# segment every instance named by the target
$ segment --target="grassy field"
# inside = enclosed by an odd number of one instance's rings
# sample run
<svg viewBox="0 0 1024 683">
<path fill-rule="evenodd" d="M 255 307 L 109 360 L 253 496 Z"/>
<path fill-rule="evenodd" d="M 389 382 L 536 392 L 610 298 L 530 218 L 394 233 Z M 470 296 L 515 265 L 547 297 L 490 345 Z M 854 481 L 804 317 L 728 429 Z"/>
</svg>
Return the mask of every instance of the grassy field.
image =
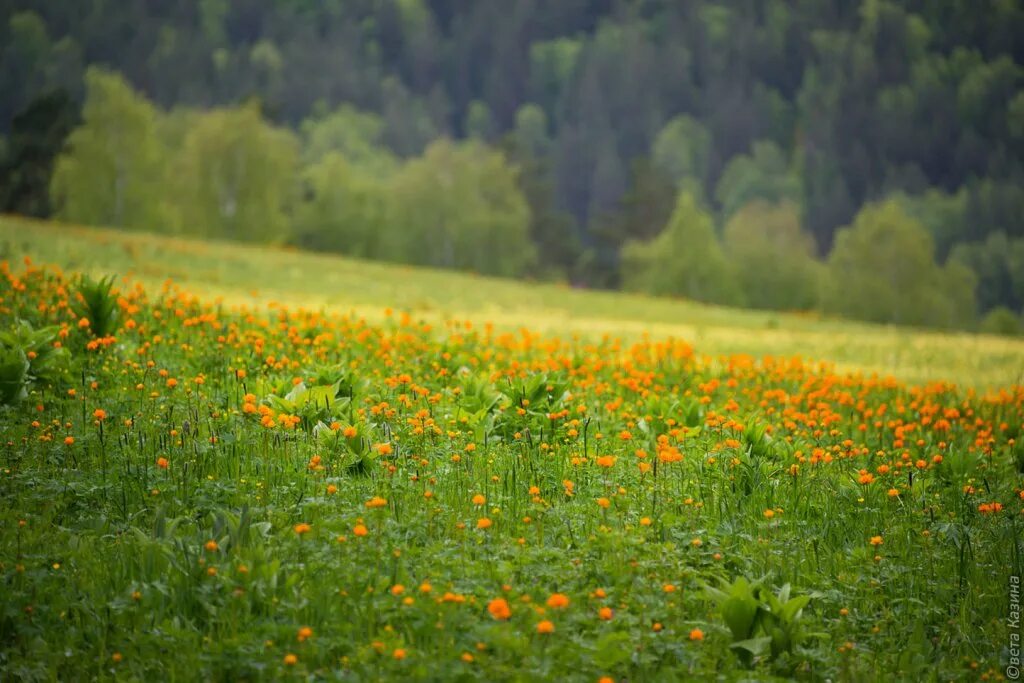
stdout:
<svg viewBox="0 0 1024 683">
<path fill-rule="evenodd" d="M 0 658 L 0 678 L 7 680 L 194 680 L 663 681 L 686 680 L 943 681 L 1012 679 L 1013 591 L 1024 570 L 1024 391 L 1019 341 L 924 333 L 517 283 L 265 249 L 190 242 L 5 219 L 0 226 Z"/>
<path fill-rule="evenodd" d="M 803 357 L 832 362 L 841 370 L 893 376 L 913 383 L 945 379 L 967 386 L 987 387 L 1024 382 L 1024 340 L 960 333 L 938 333 L 818 318 L 812 314 L 789 314 L 732 309 L 683 301 L 575 289 L 559 285 L 524 283 L 450 272 L 354 260 L 335 256 L 68 226 L 4 217 L 0 219 L 0 258 L 18 259 L 24 255 L 71 270 L 131 277 L 153 288 L 170 279 L 188 289 L 236 305 L 274 301 L 334 312 L 352 312 L 379 321 L 385 308 L 407 311 L 417 318 L 435 321 L 463 317 L 509 329 L 522 327 L 553 334 L 614 335 L 625 339 L 678 337 L 688 341 L 704 354 L 741 354 Z"/>
</svg>

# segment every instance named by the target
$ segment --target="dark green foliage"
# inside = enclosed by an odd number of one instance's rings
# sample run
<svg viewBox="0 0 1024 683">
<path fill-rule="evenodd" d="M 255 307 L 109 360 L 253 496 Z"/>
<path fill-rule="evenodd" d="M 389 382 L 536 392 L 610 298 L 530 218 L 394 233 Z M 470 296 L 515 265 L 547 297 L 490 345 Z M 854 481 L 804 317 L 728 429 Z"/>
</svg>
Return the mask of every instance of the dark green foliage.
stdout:
<svg viewBox="0 0 1024 683">
<path fill-rule="evenodd" d="M 50 214 L 49 185 L 54 162 L 63 147 L 66 138 L 79 119 L 77 107 L 65 90 L 57 90 L 40 96 L 13 119 L 6 155 L 0 149 L 0 211 L 46 218 Z"/>
<path fill-rule="evenodd" d="M 35 329 L 26 321 L 19 321 L 9 330 L 0 332 L 0 405 L 9 405 L 17 402 L 26 397 L 29 387 L 35 383 L 54 383 L 67 369 L 68 354 L 65 348 L 53 346 L 58 337 L 59 329 L 56 325 Z"/>
<path fill-rule="evenodd" d="M 27 391 L 26 387 L 29 367 L 29 363 L 23 348 L 3 346 L 0 350 L 0 405 L 10 405 L 18 402 L 27 396 Z"/>
<path fill-rule="evenodd" d="M 720 613 L 731 633 L 733 641 L 731 647 L 744 666 L 751 667 L 757 659 L 782 660 L 783 656 L 792 654 L 809 636 L 800 620 L 803 611 L 815 595 L 809 594 L 791 596 L 791 586 L 786 584 L 775 593 L 763 584 L 764 579 L 751 581 L 741 576 L 731 583 L 722 580 L 721 588 L 707 587 L 707 594 L 718 603 Z"/>
<path fill-rule="evenodd" d="M 96 338 L 102 338 L 111 335 L 116 328 L 119 309 L 116 296 L 112 291 L 115 278 L 111 276 L 96 280 L 88 276 L 82 276 L 77 285 L 72 303 L 72 308 L 78 317 L 88 321 L 90 331 Z"/>
<path fill-rule="evenodd" d="M 572 214 L 559 207 L 553 191 L 550 168 L 544 156 L 540 156 L 548 143 L 544 129 L 545 122 L 539 108 L 531 107 L 518 120 L 522 123 L 514 133 L 506 136 L 501 145 L 510 163 L 519 169 L 516 175 L 517 187 L 530 207 L 530 240 L 537 248 L 537 275 L 546 278 L 563 277 L 577 265 L 582 248 L 579 241 L 577 224 Z"/>
<path fill-rule="evenodd" d="M 590 286 L 615 287 L 625 280 L 620 251 L 629 240 L 648 239 L 663 228 L 675 199 L 663 180 L 707 203 L 717 230 L 753 199 L 794 202 L 820 256 L 829 253 L 836 235 L 865 205 L 895 194 L 932 235 L 940 262 L 959 244 L 981 244 L 998 232 L 1013 240 L 1024 236 L 1024 49 L 1024 9 L 1019 2 L 898 3 L 891 0 L 851 2 L 588 2 L 542 3 L 532 0 L 231 3 L 226 1 L 123 4 L 90 0 L 68 3 L 28 0 L 0 8 L 0 129 L 8 150 L 0 179 L 0 206 L 38 216 L 52 211 L 40 188 L 67 130 L 69 107 L 44 96 L 61 87 L 78 100 L 86 89 L 106 91 L 106 106 L 86 107 L 87 135 L 76 129 L 54 175 L 52 212 L 74 222 L 278 241 L 377 257 L 378 213 L 361 228 L 352 223 L 381 198 L 363 179 L 380 177 L 383 167 L 420 157 L 437 139 L 454 136 L 502 146 L 519 171 L 518 188 L 529 206 L 529 242 L 511 268 L 471 264 L 482 271 L 574 279 Z M 1021 307 L 1005 285 L 1005 267 L 992 276 L 980 255 L 960 256 L 979 278 L 979 308 Z M 258 100 L 266 128 L 244 123 L 232 106 Z M 302 168 L 281 129 L 303 130 Z M 269 170 L 258 183 L 232 169 L 232 163 Z M 119 73 L 140 94 L 128 93 L 110 74 L 97 79 L 96 65 Z M 339 153 L 348 167 L 320 167 L 329 152 Z M 154 106 L 179 118 L 172 126 L 155 121 Z M 182 123 L 189 107 L 220 112 Z M 260 139 L 259 155 L 231 136 Z M 330 123 L 312 135 L 308 122 Z M 482 250 L 488 230 L 474 236 Z M 301 187 L 312 207 L 296 200 Z"/>
<path fill-rule="evenodd" d="M 950 259 L 963 264 L 977 274 L 979 281 L 977 295 L 979 308 L 984 312 L 1001 306 L 1018 311 L 1024 310 L 1024 236 L 1010 239 L 1003 231 L 990 233 L 984 241 L 958 244 L 951 252 Z"/>
</svg>

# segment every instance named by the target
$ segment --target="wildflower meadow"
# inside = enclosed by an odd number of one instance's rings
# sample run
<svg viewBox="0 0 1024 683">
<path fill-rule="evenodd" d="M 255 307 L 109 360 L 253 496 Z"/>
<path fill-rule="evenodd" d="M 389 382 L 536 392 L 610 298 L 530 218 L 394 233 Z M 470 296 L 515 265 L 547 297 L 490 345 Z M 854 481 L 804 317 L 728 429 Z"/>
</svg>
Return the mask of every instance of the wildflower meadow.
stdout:
<svg viewBox="0 0 1024 683">
<path fill-rule="evenodd" d="M 544 332 L 452 317 L 430 321 L 390 309 L 376 318 L 269 302 L 230 304 L 168 281 L 160 287 L 126 277 L 94 277 L 24 260 L 5 262 L 0 277 L 0 669 L 4 680 L 461 680 L 657 681 L 706 679 L 907 680 L 1005 680 L 1010 655 L 1009 586 L 1021 573 L 1021 530 L 1024 525 L 1024 387 L 1011 381 L 982 389 L 940 381 L 910 383 L 796 356 L 710 355 L 680 338 Z"/>
</svg>

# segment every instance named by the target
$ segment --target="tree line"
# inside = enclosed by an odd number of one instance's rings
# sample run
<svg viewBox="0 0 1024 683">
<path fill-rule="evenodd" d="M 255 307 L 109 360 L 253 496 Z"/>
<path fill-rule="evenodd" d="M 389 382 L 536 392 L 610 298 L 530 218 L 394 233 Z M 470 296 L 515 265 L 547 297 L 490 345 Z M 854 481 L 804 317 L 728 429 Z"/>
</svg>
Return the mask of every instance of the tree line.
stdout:
<svg viewBox="0 0 1024 683">
<path fill-rule="evenodd" d="M 289 243 L 368 257 L 659 293 L 763 308 L 816 309 L 872 320 L 1010 331 L 1019 328 L 1024 295 L 1024 13 L 1019 2 L 746 1 L 674 3 L 655 0 L 482 0 L 472 3 L 431 0 L 124 2 L 1 1 L 0 202 L 5 210 L 91 222 Z"/>
</svg>

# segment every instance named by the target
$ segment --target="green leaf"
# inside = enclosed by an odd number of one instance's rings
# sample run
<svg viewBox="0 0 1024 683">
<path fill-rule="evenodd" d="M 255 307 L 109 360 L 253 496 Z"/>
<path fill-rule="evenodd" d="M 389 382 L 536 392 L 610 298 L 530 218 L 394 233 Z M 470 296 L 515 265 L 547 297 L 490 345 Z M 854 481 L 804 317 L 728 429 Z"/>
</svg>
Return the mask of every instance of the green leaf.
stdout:
<svg viewBox="0 0 1024 683">
<path fill-rule="evenodd" d="M 812 595 L 801 595 L 790 599 L 782 608 L 780 612 L 781 619 L 786 622 L 791 622 L 796 620 L 804 607 L 810 602 Z"/>
<path fill-rule="evenodd" d="M 593 656 L 594 663 L 602 669 L 608 670 L 629 660 L 632 654 L 631 639 L 628 633 L 618 632 L 612 632 L 602 636 L 595 642 L 595 652 Z"/>
<path fill-rule="evenodd" d="M 27 396 L 27 377 L 30 364 L 23 349 L 19 348 L 0 349 L 0 404 L 9 405 L 16 403 Z"/>
<path fill-rule="evenodd" d="M 753 631 L 758 608 L 757 602 L 750 596 L 733 595 L 724 601 L 721 607 L 722 616 L 733 635 L 734 639 L 742 639 L 749 638 Z"/>
<path fill-rule="evenodd" d="M 758 656 L 764 654 L 773 640 L 770 636 L 761 636 L 763 637 L 751 638 L 735 642 L 730 645 L 730 648 L 746 651 L 754 656 Z"/>
</svg>

